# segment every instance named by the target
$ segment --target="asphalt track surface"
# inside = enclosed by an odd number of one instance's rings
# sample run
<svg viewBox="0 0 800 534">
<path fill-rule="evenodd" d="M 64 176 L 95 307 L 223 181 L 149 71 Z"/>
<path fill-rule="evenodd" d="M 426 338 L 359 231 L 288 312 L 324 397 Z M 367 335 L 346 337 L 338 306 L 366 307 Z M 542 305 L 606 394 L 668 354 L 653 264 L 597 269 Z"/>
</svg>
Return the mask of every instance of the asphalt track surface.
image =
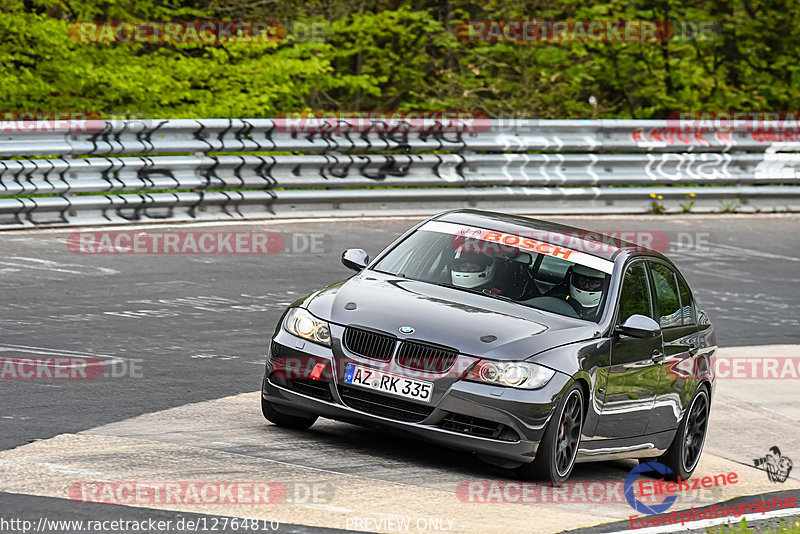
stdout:
<svg viewBox="0 0 800 534">
<path fill-rule="evenodd" d="M 309 434 L 292 433 L 267 425 L 257 412 L 257 397 L 251 393 L 259 388 L 268 338 L 282 309 L 297 298 L 350 275 L 338 260 L 343 248 L 362 247 L 372 255 L 416 221 L 412 219 L 173 227 L 177 230 L 281 232 L 292 250 L 270 255 L 77 255 L 67 249 L 66 238 L 72 231 L 0 233 L 0 285 L 5 303 L 0 314 L 0 356 L 62 355 L 91 356 L 102 359 L 110 376 L 92 380 L 3 380 L 0 384 L 0 452 L 0 468 L 3 473 L 0 497 L 1 518 L 10 515 L 9 510 L 37 510 L 58 518 L 86 514 L 86 507 L 64 499 L 61 475 L 78 476 L 91 465 L 106 473 L 123 471 L 130 477 L 144 476 L 134 459 L 160 442 L 164 458 L 175 458 L 159 472 L 162 480 L 177 480 L 190 459 L 229 454 L 254 462 L 252 469 L 268 469 L 272 460 L 286 466 L 289 480 L 305 480 L 309 472 L 292 470 L 300 464 L 322 468 L 338 490 L 336 499 L 353 500 L 365 492 L 403 493 L 409 500 L 389 500 L 384 506 L 407 504 L 421 513 L 425 502 L 412 504 L 428 491 L 432 503 L 463 480 L 507 478 L 506 473 L 477 462 L 470 456 L 340 423 L 320 421 Z M 721 347 L 800 344 L 800 320 L 796 313 L 799 301 L 800 217 L 788 215 L 712 217 L 552 218 L 598 231 L 655 231 L 667 233 L 672 243 L 668 255 L 679 266 L 716 326 Z M 784 383 L 725 387 L 730 403 L 714 406 L 717 419 L 701 467 L 710 473 L 733 469 L 757 472 L 744 474 L 755 493 L 775 490 L 764 473 L 744 466 L 771 446 L 780 445 L 785 455 L 800 458 L 796 387 Z M 283 528 L 304 529 L 291 523 L 345 527 L 344 522 L 322 521 L 320 517 L 347 513 L 339 500 L 328 509 L 281 509 Z M 619 480 L 634 463 L 613 462 L 579 466 L 575 476 L 587 480 Z M 113 517 L 120 514 L 113 506 L 91 505 L 91 517 Z M 153 510 L 128 508 L 125 517 L 150 517 Z M 196 510 L 222 515 L 252 515 L 252 511 Z M 321 251 L 302 250 L 307 239 L 316 239 Z M 612 515 L 584 509 L 585 515 L 613 519 Z M 27 504 L 25 495 L 39 495 L 36 505 Z M 75 450 L 96 451 L 76 458 Z M 737 492 L 713 497 L 734 498 Z M 581 516 L 568 507 L 561 512 Z M 785 485 L 798 486 L 794 476 Z M 359 479 L 342 483 L 346 475 Z M 487 507 L 477 515 L 492 515 Z"/>
</svg>

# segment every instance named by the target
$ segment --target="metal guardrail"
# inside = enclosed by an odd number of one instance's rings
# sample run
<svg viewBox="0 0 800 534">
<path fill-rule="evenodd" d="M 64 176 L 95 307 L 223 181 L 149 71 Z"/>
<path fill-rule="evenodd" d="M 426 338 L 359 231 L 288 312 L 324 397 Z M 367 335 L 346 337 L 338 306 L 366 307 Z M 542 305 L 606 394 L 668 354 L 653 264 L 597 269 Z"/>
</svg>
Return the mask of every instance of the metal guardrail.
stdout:
<svg viewBox="0 0 800 534">
<path fill-rule="evenodd" d="M 347 120 L 299 123 L 280 119 L 212 120 L 97 121 L 69 131 L 52 132 L 49 125 L 32 123 L 26 132 L 4 133 L 0 139 L 0 157 L 13 159 L 0 160 L 0 228 L 275 217 L 400 214 L 421 214 L 453 207 L 470 206 L 530 213 L 641 213 L 649 211 L 792 211 L 800 209 L 800 134 L 771 122 L 743 131 L 680 130 L 663 121 L 595 120 L 591 121 L 476 120 L 457 126 L 442 120 L 424 125 L 410 121 L 360 123 L 357 132 Z M 206 155 L 228 152 L 258 155 Z"/>
</svg>

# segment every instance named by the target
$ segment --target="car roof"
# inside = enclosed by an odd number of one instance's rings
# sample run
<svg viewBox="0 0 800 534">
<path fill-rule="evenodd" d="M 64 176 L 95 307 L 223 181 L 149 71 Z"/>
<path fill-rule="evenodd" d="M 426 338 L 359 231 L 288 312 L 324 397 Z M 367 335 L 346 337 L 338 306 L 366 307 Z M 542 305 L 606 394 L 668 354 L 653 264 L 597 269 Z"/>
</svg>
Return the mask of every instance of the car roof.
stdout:
<svg viewBox="0 0 800 534">
<path fill-rule="evenodd" d="M 515 234 L 524 236 L 526 232 L 534 231 L 551 233 L 562 237 L 564 246 L 571 248 L 570 241 L 573 245 L 579 242 L 585 243 L 586 247 L 580 247 L 585 252 L 607 260 L 614 261 L 635 253 L 642 253 L 666 259 L 662 254 L 632 243 L 598 232 L 527 217 L 486 211 L 466 209 L 447 211 L 432 218 L 435 220 L 483 228 L 504 233 Z M 603 247 L 598 249 L 596 240 L 584 239 L 585 236 L 602 236 Z"/>
</svg>

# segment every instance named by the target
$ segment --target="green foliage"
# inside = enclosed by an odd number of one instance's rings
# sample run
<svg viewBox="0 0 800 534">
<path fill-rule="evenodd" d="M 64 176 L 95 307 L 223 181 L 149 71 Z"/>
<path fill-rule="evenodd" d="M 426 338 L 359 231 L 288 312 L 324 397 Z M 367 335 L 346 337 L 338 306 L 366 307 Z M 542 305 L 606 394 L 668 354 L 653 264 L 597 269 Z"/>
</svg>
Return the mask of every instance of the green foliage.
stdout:
<svg viewBox="0 0 800 534">
<path fill-rule="evenodd" d="M 800 108 L 800 65 L 795 58 L 800 45 L 800 28 L 792 21 L 800 6 L 800 0 L 654 0 L 612 0 L 601 4 L 582 0 L 491 0 L 409 1 L 385 0 L 280 0 L 273 2 L 250 0 L 48 0 L 0 0 L 0 93 L 2 110 L 69 110 L 165 117 L 267 117 L 286 110 L 482 110 L 494 116 L 510 115 L 547 118 L 663 118 L 674 110 L 796 110 Z M 471 19 L 532 19 L 713 21 L 720 33 L 699 39 L 672 39 L 666 42 L 579 42 L 497 43 L 459 40 L 455 33 L 459 21 Z M 275 20 L 279 20 L 290 30 L 287 38 L 275 43 L 172 44 L 78 43 L 69 38 L 69 23 L 78 21 L 191 20 Z M 302 30 L 313 24 L 322 32 L 319 40 L 304 39 Z"/>
<path fill-rule="evenodd" d="M 686 199 L 684 202 L 678 203 L 682 210 L 682 213 L 690 213 L 695 204 L 695 200 L 691 199 L 696 195 L 693 193 L 686 193 Z"/>
<path fill-rule="evenodd" d="M 739 521 L 732 524 L 706 528 L 706 534 L 748 534 L 752 533 L 767 534 L 800 534 L 800 516 L 796 516 L 792 518 L 781 518 L 777 527 L 757 525 L 759 526 L 748 527 L 747 521 L 743 518 Z"/>
<path fill-rule="evenodd" d="M 728 200 L 719 200 L 720 210 L 721 213 L 736 213 L 740 208 L 739 199 L 737 198 L 732 201 Z"/>
</svg>

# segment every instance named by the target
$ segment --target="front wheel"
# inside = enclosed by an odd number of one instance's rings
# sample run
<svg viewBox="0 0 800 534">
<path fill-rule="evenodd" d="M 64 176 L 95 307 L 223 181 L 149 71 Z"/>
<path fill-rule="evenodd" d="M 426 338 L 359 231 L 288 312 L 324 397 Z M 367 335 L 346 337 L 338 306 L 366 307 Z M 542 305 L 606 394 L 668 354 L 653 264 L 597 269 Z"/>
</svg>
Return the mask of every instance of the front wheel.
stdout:
<svg viewBox="0 0 800 534">
<path fill-rule="evenodd" d="M 556 409 L 553 417 L 547 426 L 539 447 L 534 461 L 517 468 L 516 473 L 519 478 L 538 482 L 546 482 L 555 485 L 561 485 L 569 478 L 574 466 L 580 441 L 584 416 L 584 406 L 582 389 L 577 383 L 573 383 L 563 396 Z"/>
<path fill-rule="evenodd" d="M 269 402 L 262 397 L 261 402 L 262 413 L 267 420 L 278 426 L 296 430 L 306 430 L 314 424 L 319 416 L 310 416 L 306 417 L 289 415 L 280 412 Z"/>
<path fill-rule="evenodd" d="M 706 436 L 710 409 L 709 394 L 703 386 L 697 392 L 679 427 L 675 437 L 668 450 L 658 460 L 673 472 L 664 478 L 676 479 L 679 477 L 684 480 L 690 478 L 698 464 Z"/>
</svg>

